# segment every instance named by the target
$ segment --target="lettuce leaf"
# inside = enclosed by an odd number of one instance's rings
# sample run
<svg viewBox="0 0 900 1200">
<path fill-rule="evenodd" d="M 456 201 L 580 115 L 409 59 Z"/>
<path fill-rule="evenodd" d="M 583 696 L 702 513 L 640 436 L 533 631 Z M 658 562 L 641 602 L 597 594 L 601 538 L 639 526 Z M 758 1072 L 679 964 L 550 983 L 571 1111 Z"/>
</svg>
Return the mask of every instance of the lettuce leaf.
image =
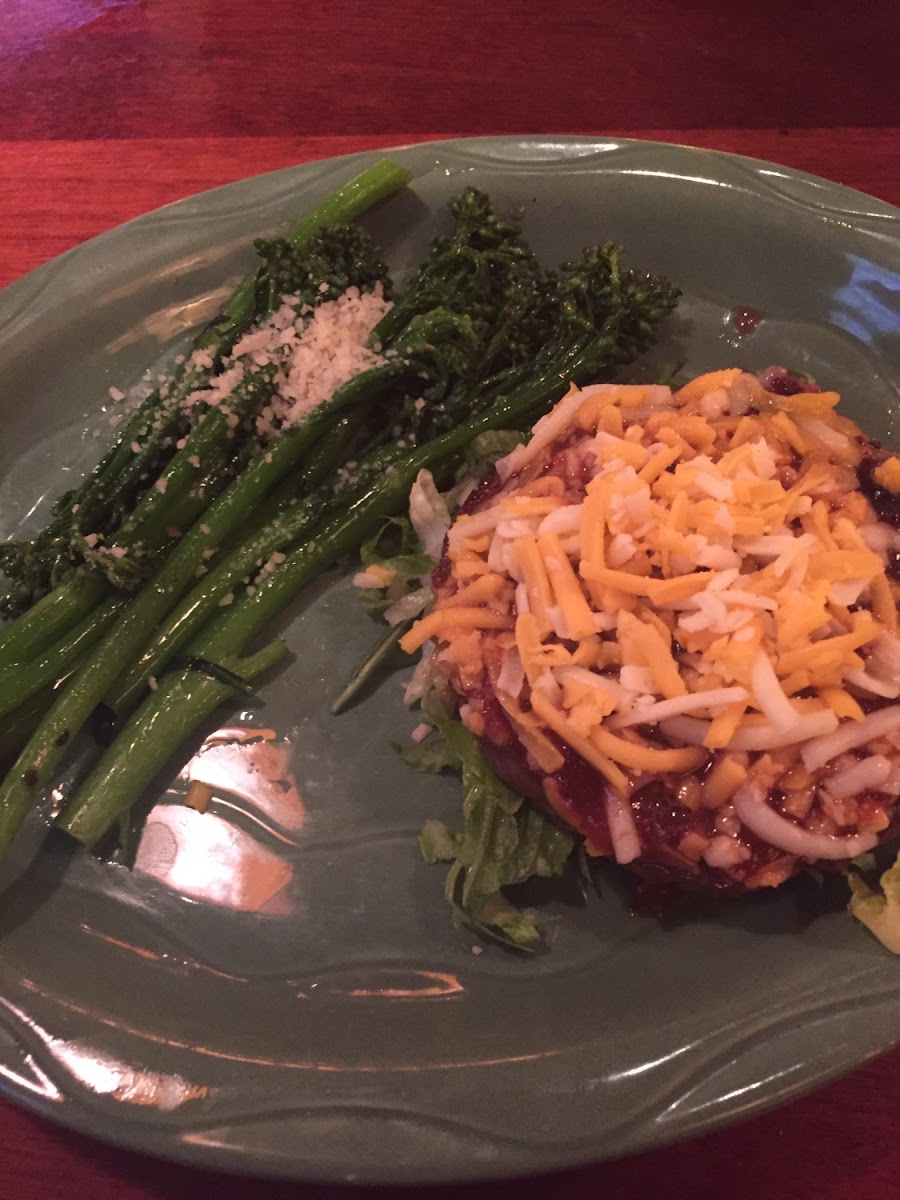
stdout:
<svg viewBox="0 0 900 1200">
<path fill-rule="evenodd" d="M 479 480 L 491 469 L 498 459 L 505 456 L 524 441 L 526 435 L 517 430 L 488 430 L 477 436 L 466 449 L 464 461 L 460 468 L 459 477 Z"/>
<path fill-rule="evenodd" d="M 375 589 L 360 589 L 361 592 L 374 591 L 387 608 L 412 587 L 418 587 L 422 578 L 429 576 L 436 566 L 436 559 L 431 555 L 422 552 L 420 542 L 410 521 L 402 517 L 392 517 L 386 519 L 373 536 L 360 547 L 360 557 L 364 566 L 377 565 L 394 573 L 394 580 L 386 592 Z"/>
<path fill-rule="evenodd" d="M 900 954 L 900 853 L 897 859 L 881 876 L 875 887 L 870 886 L 862 874 L 851 868 L 848 872 L 848 880 L 851 890 L 850 911 L 853 916 L 863 923 L 884 946 L 894 954 Z"/>
<path fill-rule="evenodd" d="M 407 746 L 394 744 L 394 749 L 405 764 L 418 772 L 432 774 L 438 774 L 445 770 L 458 768 L 458 760 L 452 749 L 442 736 L 431 736 L 417 744 L 412 743 Z M 438 861 L 439 856 L 428 861 Z"/>
<path fill-rule="evenodd" d="M 451 523 L 450 511 L 446 499 L 437 489 L 430 471 L 422 469 L 414 481 L 409 498 L 409 518 L 424 552 L 437 560 L 442 552 L 445 538 Z"/>
<path fill-rule="evenodd" d="M 460 921 L 476 931 L 519 950 L 531 950 L 540 940 L 540 933 L 532 917 L 518 909 L 503 895 L 502 889 L 536 876 L 551 878 L 561 874 L 574 846 L 574 838 L 504 785 L 492 771 L 475 737 L 457 721 L 438 718 L 435 722 L 439 731 L 444 763 L 461 770 L 464 796 L 462 831 L 452 832 L 442 821 L 427 821 L 419 842 L 427 862 L 451 862 L 445 890 L 446 898 Z M 428 746 L 428 738 L 418 750 Z"/>
</svg>

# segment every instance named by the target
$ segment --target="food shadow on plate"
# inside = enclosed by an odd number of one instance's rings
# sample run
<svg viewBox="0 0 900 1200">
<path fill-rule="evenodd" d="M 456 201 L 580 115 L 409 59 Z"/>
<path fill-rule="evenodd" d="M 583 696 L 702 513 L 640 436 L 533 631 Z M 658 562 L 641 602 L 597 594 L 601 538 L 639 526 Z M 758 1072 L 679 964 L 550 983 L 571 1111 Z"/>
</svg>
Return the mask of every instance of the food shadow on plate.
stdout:
<svg viewBox="0 0 900 1200">
<path fill-rule="evenodd" d="M 42 823 L 29 834 L 28 854 L 17 853 L 3 865 L 0 875 L 0 945 L 7 936 L 30 920 L 64 884 L 69 870 L 82 847 L 63 830 L 45 827 Z"/>
<path fill-rule="evenodd" d="M 573 910 L 583 910 L 587 903 L 587 894 L 583 873 L 572 858 L 561 875 L 551 878 L 532 877 L 525 882 L 504 888 L 504 893 L 517 908 L 534 908 L 540 915 L 552 906 Z"/>
<path fill-rule="evenodd" d="M 809 869 L 777 888 L 762 889 L 739 896 L 713 896 L 658 888 L 641 892 L 640 879 L 611 861 L 595 860 L 589 863 L 587 874 L 588 886 L 602 901 L 612 899 L 640 919 L 669 932 L 700 924 L 713 924 L 757 934 L 775 935 L 794 934 L 804 931 L 820 919 L 847 909 L 849 890 L 842 874 L 820 874 Z"/>
</svg>

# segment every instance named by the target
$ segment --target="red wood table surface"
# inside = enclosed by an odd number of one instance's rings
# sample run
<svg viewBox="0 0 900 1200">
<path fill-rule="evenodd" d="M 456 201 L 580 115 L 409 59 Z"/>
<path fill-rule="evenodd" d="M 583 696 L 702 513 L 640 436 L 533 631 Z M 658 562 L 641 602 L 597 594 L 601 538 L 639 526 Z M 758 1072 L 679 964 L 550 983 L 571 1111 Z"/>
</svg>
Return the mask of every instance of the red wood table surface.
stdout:
<svg viewBox="0 0 900 1200">
<path fill-rule="evenodd" d="M 432 0 L 332 0 L 328 5 L 285 0 L 0 0 L 0 285 L 91 235 L 167 201 L 240 177 L 318 157 L 431 136 L 499 132 L 622 132 L 746 153 L 825 175 L 900 205 L 900 98 L 895 67 L 900 28 L 897 6 L 874 3 L 761 3 L 739 6 L 708 0 L 631 0 L 614 4 L 581 0 Z M 438 1190 L 438 1195 L 557 1198 L 588 1196 L 815 1200 L 886 1199 L 898 1194 L 900 1150 L 895 1128 L 900 1104 L 900 1052 L 895 1052 L 800 1100 L 727 1130 L 621 1162 L 508 1185 Z M 0 1200 L 181 1198 L 212 1188 L 223 1199 L 251 1196 L 272 1200 L 299 1194 L 293 1185 L 251 1182 L 152 1161 L 61 1130 L 0 1102 Z M 315 1187 L 302 1194 L 338 1200 L 346 1189 Z"/>
</svg>

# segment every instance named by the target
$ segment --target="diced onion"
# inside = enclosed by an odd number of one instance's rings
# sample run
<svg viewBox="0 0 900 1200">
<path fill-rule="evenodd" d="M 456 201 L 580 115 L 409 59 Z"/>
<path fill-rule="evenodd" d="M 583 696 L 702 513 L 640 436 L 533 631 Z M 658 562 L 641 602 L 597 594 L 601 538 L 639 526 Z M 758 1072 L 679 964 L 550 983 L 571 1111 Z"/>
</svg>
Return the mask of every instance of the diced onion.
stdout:
<svg viewBox="0 0 900 1200">
<path fill-rule="evenodd" d="M 430 586 L 426 586 L 407 593 L 384 612 L 384 618 L 389 625 L 394 626 L 419 615 L 432 600 L 432 592 Z"/>
<path fill-rule="evenodd" d="M 715 836 L 703 852 L 703 858 L 710 867 L 717 868 L 725 868 L 738 865 L 749 857 L 749 850 L 736 837 L 724 835 Z"/>
<path fill-rule="evenodd" d="M 887 630 L 882 630 L 868 648 L 867 665 L 868 671 L 886 682 L 900 682 L 900 638 Z"/>
<path fill-rule="evenodd" d="M 884 522 L 878 521 L 861 524 L 858 528 L 858 532 L 869 549 L 877 553 L 883 553 L 890 549 L 896 548 L 899 540 L 896 529 Z"/>
<path fill-rule="evenodd" d="M 795 419 L 798 426 L 805 432 L 809 433 L 825 446 L 837 454 L 846 453 L 850 448 L 851 444 L 848 438 L 841 434 L 819 419 L 797 415 Z"/>
<path fill-rule="evenodd" d="M 581 526 L 582 512 L 581 504 L 561 506 L 549 513 L 541 520 L 537 530 L 539 536 L 554 533 L 560 534 L 580 531 Z"/>
<path fill-rule="evenodd" d="M 830 709 L 801 715 L 796 724 L 788 731 L 780 730 L 771 725 L 743 726 L 736 731 L 727 749 L 752 751 L 773 749 L 806 741 L 821 735 L 829 735 L 838 727 L 838 718 Z M 687 716 L 671 717 L 660 724 L 665 735 L 690 744 L 702 745 L 709 731 L 710 722 Z"/>
<path fill-rule="evenodd" d="M 762 840 L 787 853 L 811 860 L 848 860 L 873 848 L 878 843 L 878 835 L 874 833 L 859 834 L 845 837 L 811 832 L 786 819 L 774 811 L 766 801 L 766 790 L 758 783 L 751 783 L 739 789 L 733 799 L 733 806 L 745 827 Z"/>
<path fill-rule="evenodd" d="M 562 702 L 562 691 L 553 673 L 549 668 L 545 668 L 534 682 L 534 689 L 539 690 L 558 708 Z"/>
<path fill-rule="evenodd" d="M 869 583 L 868 578 L 857 578 L 846 580 L 831 582 L 828 596 L 830 603 L 847 607 L 856 604 L 860 596 Z"/>
<path fill-rule="evenodd" d="M 618 863 L 625 864 L 631 862 L 640 855 L 641 845 L 630 802 L 609 788 L 606 795 L 606 816 L 615 858 Z"/>
<path fill-rule="evenodd" d="M 659 721 L 698 709 L 707 709 L 745 700 L 748 694 L 744 687 L 729 687 L 688 694 L 637 708 L 609 719 L 606 723 L 609 728 L 614 729 L 627 727 L 633 725 Z"/>
<path fill-rule="evenodd" d="M 870 673 L 860 670 L 845 671 L 846 681 L 861 689 L 878 696 L 889 699 L 896 699 L 900 694 L 900 687 L 893 683 L 886 682 L 875 677 Z"/>
<path fill-rule="evenodd" d="M 833 732 L 813 739 L 800 751 L 806 770 L 816 770 L 838 755 L 893 732 L 900 728 L 900 705 L 893 705 L 870 714 L 861 721 L 846 721 Z"/>
<path fill-rule="evenodd" d="M 524 683 L 524 669 L 520 655 L 514 648 L 504 652 L 496 682 L 496 688 L 514 699 L 520 694 Z"/>
<path fill-rule="evenodd" d="M 574 423 L 574 418 L 585 398 L 585 392 L 574 390 L 566 396 L 548 413 L 537 422 L 533 428 L 533 436 L 529 442 L 518 446 L 505 457 L 497 460 L 495 467 L 502 481 L 506 481 L 510 476 L 523 470 L 540 452 L 568 431 Z M 591 394 L 589 388 L 586 394 Z"/>
<path fill-rule="evenodd" d="M 560 682 L 579 683 L 600 691 L 606 692 L 615 698 L 617 702 L 625 702 L 629 693 L 619 682 L 583 667 L 575 665 L 570 665 L 556 668 L 555 675 Z"/>
<path fill-rule="evenodd" d="M 619 674 L 619 681 L 623 689 L 633 693 L 652 694 L 656 688 L 655 678 L 653 672 L 649 667 L 641 666 L 626 665 L 621 667 Z"/>
<path fill-rule="evenodd" d="M 858 794 L 866 790 L 879 790 L 887 781 L 893 770 L 891 762 L 883 755 L 872 755 L 836 773 L 827 780 L 824 788 L 832 798 L 839 800 Z"/>
<path fill-rule="evenodd" d="M 423 644 L 421 657 L 415 668 L 412 676 L 406 686 L 404 692 L 404 702 L 408 707 L 421 700 L 425 693 L 430 679 L 436 644 L 432 639 Z"/>
<path fill-rule="evenodd" d="M 503 512 L 500 505 L 494 505 L 473 514 L 460 516 L 451 527 L 448 534 L 449 545 L 454 545 L 467 539 L 494 530 L 503 517 Z"/>
<path fill-rule="evenodd" d="M 384 589 L 392 580 L 392 574 L 380 568 L 376 569 L 371 568 L 355 573 L 352 580 L 353 586 L 360 589 Z"/>
</svg>

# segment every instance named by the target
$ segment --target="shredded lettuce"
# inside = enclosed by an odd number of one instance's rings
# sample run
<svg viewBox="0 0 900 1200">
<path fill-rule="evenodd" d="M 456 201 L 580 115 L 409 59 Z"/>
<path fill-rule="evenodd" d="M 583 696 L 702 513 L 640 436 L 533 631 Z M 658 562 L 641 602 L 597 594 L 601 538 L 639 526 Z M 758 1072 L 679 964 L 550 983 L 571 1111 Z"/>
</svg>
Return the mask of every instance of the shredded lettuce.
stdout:
<svg viewBox="0 0 900 1200">
<path fill-rule="evenodd" d="M 415 529 L 407 518 L 393 517 L 385 520 L 374 535 L 361 545 L 360 556 L 364 567 L 377 566 L 392 574 L 391 583 L 384 588 L 358 588 L 360 601 L 371 612 L 386 612 L 410 591 L 419 589 L 436 565 L 436 557 L 423 552 Z"/>
<path fill-rule="evenodd" d="M 423 469 L 419 473 L 410 492 L 409 503 L 409 518 L 424 552 L 436 560 L 441 555 L 445 538 L 451 523 L 451 516 L 446 499 L 437 489 L 430 471 Z"/>
<path fill-rule="evenodd" d="M 459 474 L 460 482 L 464 479 L 477 482 L 485 476 L 498 459 L 505 456 L 525 440 L 526 434 L 515 430 L 491 430 L 478 435 L 468 446 Z"/>
<path fill-rule="evenodd" d="M 403 755 L 406 762 L 431 772 L 447 767 L 461 770 L 463 789 L 463 829 L 454 833 L 441 821 L 429 820 L 419 840 L 423 855 L 429 863 L 450 862 L 445 891 L 446 898 L 458 919 L 473 930 L 519 950 L 532 950 L 542 937 L 532 916 L 515 907 L 501 890 L 535 876 L 550 878 L 561 874 L 574 846 L 574 837 L 509 789 L 493 773 L 475 737 L 460 722 L 428 714 L 439 733 Z"/>
<path fill-rule="evenodd" d="M 850 911 L 853 916 L 863 923 L 880 942 L 894 954 L 900 954 L 900 853 L 895 862 L 882 874 L 874 887 L 870 886 L 861 872 L 852 869 L 848 871 L 848 879 L 851 890 Z"/>
<path fill-rule="evenodd" d="M 458 759 L 449 743 L 442 736 L 429 736 L 423 742 L 404 745 L 394 743 L 394 749 L 405 764 L 420 773 L 438 774 L 445 770 L 458 769 Z M 428 822 L 426 829 L 432 824 L 438 826 L 441 822 Z M 437 861 L 444 855 L 439 855 L 430 861 Z"/>
<path fill-rule="evenodd" d="M 534 918 L 514 905 L 502 890 L 535 876 L 550 877 L 561 875 L 576 840 L 541 812 L 508 789 L 493 773 L 475 737 L 455 718 L 456 697 L 437 691 L 427 666 L 419 668 L 407 690 L 407 701 L 422 700 L 423 713 L 435 731 L 421 743 L 393 747 L 412 769 L 434 774 L 447 770 L 461 771 L 464 797 L 462 830 L 454 833 L 441 821 L 428 820 L 419 840 L 426 861 L 449 863 L 445 895 L 458 921 L 486 937 L 518 950 L 533 950 L 542 938 Z M 374 674 L 388 662 L 404 630 L 431 600 L 430 587 L 424 586 L 442 550 L 453 510 L 496 460 L 522 442 L 523 434 L 513 431 L 493 431 L 477 437 L 470 446 L 456 488 L 440 494 L 429 471 L 420 472 L 410 494 L 409 518 L 391 518 L 360 549 L 365 567 L 376 565 L 391 574 L 390 582 L 383 588 L 359 588 L 360 599 L 368 610 L 380 613 L 393 625 L 351 677 L 332 710 L 336 712 L 347 706 Z"/>
</svg>

